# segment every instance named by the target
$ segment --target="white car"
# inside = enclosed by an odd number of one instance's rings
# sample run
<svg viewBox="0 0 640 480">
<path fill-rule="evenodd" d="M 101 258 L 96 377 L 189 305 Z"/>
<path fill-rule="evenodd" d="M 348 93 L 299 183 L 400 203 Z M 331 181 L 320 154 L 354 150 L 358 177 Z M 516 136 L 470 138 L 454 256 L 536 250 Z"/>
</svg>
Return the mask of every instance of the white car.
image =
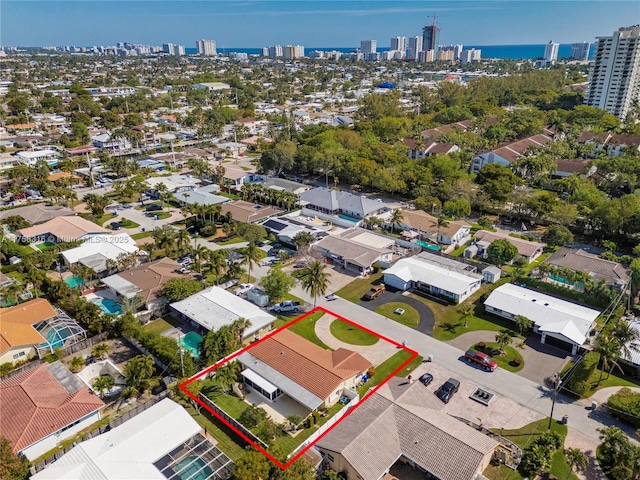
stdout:
<svg viewBox="0 0 640 480">
<path fill-rule="evenodd" d="M 235 296 L 236 295 L 242 295 L 244 294 L 254 287 L 254 285 L 250 283 L 243 283 L 245 284 L 240 284 L 234 291 Z"/>
</svg>

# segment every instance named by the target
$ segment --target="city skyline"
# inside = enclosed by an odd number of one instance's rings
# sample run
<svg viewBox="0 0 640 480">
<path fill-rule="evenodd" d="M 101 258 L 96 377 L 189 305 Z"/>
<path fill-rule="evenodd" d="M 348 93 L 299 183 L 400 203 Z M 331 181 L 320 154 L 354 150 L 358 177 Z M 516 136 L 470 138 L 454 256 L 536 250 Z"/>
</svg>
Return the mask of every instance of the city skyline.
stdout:
<svg viewBox="0 0 640 480">
<path fill-rule="evenodd" d="M 319 47 L 356 47 L 363 38 L 377 39 L 379 47 L 386 47 L 392 37 L 421 35 L 423 26 L 431 23 L 435 14 L 440 28 L 439 44 L 509 45 L 543 44 L 552 39 L 560 43 L 594 42 L 596 37 L 640 20 L 640 4 L 634 1 L 528 2 L 521 0 L 490 1 L 482 3 L 463 1 L 418 2 L 404 1 L 390 3 L 357 1 L 344 4 L 339 2 L 255 1 L 224 3 L 213 1 L 177 2 L 136 1 L 15 1 L 2 2 L 2 45 L 38 46 L 53 45 L 110 45 L 120 41 L 156 45 L 170 42 L 193 47 L 197 39 L 208 38 L 216 41 L 219 48 L 252 48 L 277 44 L 297 44 Z M 58 28 L 68 21 L 74 28 Z M 573 18 L 570 26 L 565 21 L 567 17 Z M 608 15 L 601 15 L 604 7 Z"/>
</svg>

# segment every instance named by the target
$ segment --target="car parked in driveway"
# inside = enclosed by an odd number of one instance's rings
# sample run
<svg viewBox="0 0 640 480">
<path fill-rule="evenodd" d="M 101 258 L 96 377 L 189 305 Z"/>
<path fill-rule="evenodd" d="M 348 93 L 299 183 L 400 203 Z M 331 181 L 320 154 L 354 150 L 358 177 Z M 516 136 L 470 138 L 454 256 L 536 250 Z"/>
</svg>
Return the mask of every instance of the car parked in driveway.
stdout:
<svg viewBox="0 0 640 480">
<path fill-rule="evenodd" d="M 236 295 L 240 295 L 244 294 L 250 290 L 254 287 L 254 285 L 250 283 L 243 283 L 245 284 L 240 284 L 234 291 L 235 296 Z"/>
<path fill-rule="evenodd" d="M 114 230 L 120 230 L 122 228 L 120 224 L 121 223 L 115 222 L 111 222 L 110 227 Z"/>
<path fill-rule="evenodd" d="M 155 204 L 150 204 L 152 205 L 148 205 L 145 207 L 145 211 L 149 212 L 154 211 L 159 211 L 163 210 L 163 207 L 161 205 Z"/>
<path fill-rule="evenodd" d="M 459 389 L 460 383 L 457 379 L 449 378 L 435 393 L 438 398 L 447 404 L 453 396 Z"/>
<path fill-rule="evenodd" d="M 429 373 L 426 373 L 419 377 L 419 380 L 425 387 L 429 385 L 433 380 L 433 375 Z"/>
<path fill-rule="evenodd" d="M 385 285 L 383 284 L 379 284 L 381 285 L 376 285 L 371 288 L 364 296 L 364 298 L 368 300 L 372 300 L 381 295 L 385 290 Z"/>
</svg>

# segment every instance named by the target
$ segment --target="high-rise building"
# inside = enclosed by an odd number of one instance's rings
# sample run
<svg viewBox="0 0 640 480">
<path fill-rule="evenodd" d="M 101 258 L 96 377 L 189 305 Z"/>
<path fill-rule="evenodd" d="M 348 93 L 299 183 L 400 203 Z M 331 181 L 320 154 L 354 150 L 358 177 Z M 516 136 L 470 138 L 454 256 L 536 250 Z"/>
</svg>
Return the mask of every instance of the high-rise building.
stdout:
<svg viewBox="0 0 640 480">
<path fill-rule="evenodd" d="M 590 43 L 585 41 L 586 42 L 574 43 L 571 46 L 570 60 L 574 60 L 584 61 L 588 60 L 590 48 Z"/>
<path fill-rule="evenodd" d="M 275 45 L 268 48 L 268 55 L 271 57 L 282 57 L 284 54 L 283 47 L 280 45 Z"/>
<path fill-rule="evenodd" d="M 559 43 L 551 41 L 545 46 L 544 59 L 548 64 L 552 64 L 557 61 L 559 48 Z"/>
<path fill-rule="evenodd" d="M 590 73 L 588 86 L 585 99 L 585 104 L 602 109 L 621 119 L 625 119 L 634 101 L 638 101 L 640 97 L 640 25 L 629 27 L 622 27 L 610 36 L 597 38 L 595 61 Z"/>
<path fill-rule="evenodd" d="M 438 44 L 438 38 L 440 30 L 436 23 L 436 18 L 434 15 L 434 20 L 432 25 L 427 25 L 423 27 L 423 31 L 422 42 L 424 51 L 432 50 L 436 51 Z"/>
<path fill-rule="evenodd" d="M 409 37 L 409 47 L 408 58 L 411 60 L 418 60 L 418 55 L 422 50 L 422 37 L 419 36 Z"/>
<path fill-rule="evenodd" d="M 262 47 L 261 51 L 261 55 L 267 57 L 269 56 L 269 47 Z"/>
<path fill-rule="evenodd" d="M 391 37 L 390 48 L 391 51 L 400 52 L 400 58 L 404 58 L 406 51 L 406 37 L 402 36 Z"/>
<path fill-rule="evenodd" d="M 217 54 L 216 47 L 216 42 L 213 40 L 197 40 L 196 43 L 197 50 L 199 55 L 208 56 L 214 56 Z"/>
<path fill-rule="evenodd" d="M 375 40 L 362 40 L 360 43 L 361 47 L 360 49 L 363 54 L 365 55 L 369 54 L 376 53 L 377 45 L 377 41 Z"/>
<path fill-rule="evenodd" d="M 460 63 L 475 63 L 480 61 L 481 57 L 481 49 L 471 49 L 461 51 L 460 58 Z"/>
<path fill-rule="evenodd" d="M 421 62 L 434 62 L 435 60 L 435 52 L 432 48 L 432 50 L 428 50 L 419 52 L 418 57 L 418 61 Z"/>
<path fill-rule="evenodd" d="M 438 53 L 441 51 L 451 52 L 450 54 L 448 53 L 441 58 L 452 61 L 459 61 L 461 53 L 463 49 L 463 45 L 457 44 L 459 45 L 450 45 L 448 46 L 440 45 L 438 49 Z"/>
<path fill-rule="evenodd" d="M 440 47 L 437 52 L 436 57 L 437 61 L 450 62 L 454 61 L 454 52 L 453 48 L 451 48 L 440 46 Z"/>
<path fill-rule="evenodd" d="M 304 57 L 304 47 L 299 45 L 286 45 L 284 48 L 284 57 L 288 59 L 292 59 Z"/>
<path fill-rule="evenodd" d="M 167 43 L 169 44 L 163 44 L 162 48 L 162 52 L 169 55 L 185 55 L 185 48 L 183 45 L 179 45 L 171 43 Z"/>
</svg>

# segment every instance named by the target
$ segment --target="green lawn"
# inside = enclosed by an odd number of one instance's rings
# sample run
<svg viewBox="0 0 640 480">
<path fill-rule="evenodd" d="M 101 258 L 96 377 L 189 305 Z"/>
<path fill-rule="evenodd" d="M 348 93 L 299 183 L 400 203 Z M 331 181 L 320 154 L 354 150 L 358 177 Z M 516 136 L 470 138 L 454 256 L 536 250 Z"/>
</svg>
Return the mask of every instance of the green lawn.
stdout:
<svg viewBox="0 0 640 480">
<path fill-rule="evenodd" d="M 401 302 L 390 302 L 379 306 L 375 310 L 375 312 L 404 325 L 409 327 L 414 328 L 420 323 L 420 316 L 417 310 L 411 306 Z M 397 308 L 402 308 L 405 312 L 401 315 L 394 313 Z"/>
<path fill-rule="evenodd" d="M 131 235 L 132 239 L 136 240 L 139 239 L 151 237 L 153 234 L 153 232 L 151 231 L 147 231 L 145 232 L 141 232 Z"/>
<path fill-rule="evenodd" d="M 219 191 L 215 194 L 231 199 L 232 200 L 240 200 L 241 198 L 240 196 L 225 192 Z"/>
<path fill-rule="evenodd" d="M 403 349 L 402 349 L 379 365 L 375 367 L 375 373 L 367 383 L 357 388 L 357 390 L 361 398 L 363 397 L 370 388 L 374 387 L 387 379 L 391 374 L 395 370 L 412 356 L 412 354 Z M 418 367 L 423 362 L 423 358 L 418 356 L 403 368 L 396 376 L 405 377 Z"/>
<path fill-rule="evenodd" d="M 214 402 L 227 413 L 232 417 L 237 420 L 242 414 L 249 406 L 249 404 L 243 400 L 233 395 L 226 394 L 222 394 L 215 398 Z"/>
<path fill-rule="evenodd" d="M 172 328 L 174 328 L 180 325 L 180 322 L 171 316 L 167 314 L 165 317 L 159 318 L 150 322 L 143 326 L 143 330 L 147 332 L 151 332 L 162 333 Z"/>
<path fill-rule="evenodd" d="M 227 240 L 221 241 L 214 240 L 216 241 L 214 242 L 220 245 L 228 245 L 240 243 L 245 242 L 245 240 L 238 236 L 234 236 Z"/>
<path fill-rule="evenodd" d="M 458 311 L 462 305 L 444 305 L 438 303 L 418 295 L 411 294 L 411 297 L 418 299 L 426 305 L 433 311 L 435 318 L 435 326 L 433 330 L 433 337 L 442 341 L 449 341 L 464 333 L 477 330 L 488 330 L 498 332 L 506 329 L 511 331 L 515 327 L 514 323 L 507 320 L 484 313 L 482 304 L 479 303 L 479 297 L 484 293 L 482 289 L 462 304 L 464 305 L 476 303 L 474 315 L 467 319 L 467 327 L 462 319 Z M 517 332 L 513 332 L 514 337 Z"/>
<path fill-rule="evenodd" d="M 371 334 L 362 329 L 342 320 L 336 319 L 330 324 L 330 330 L 332 335 L 339 340 L 352 345 L 357 345 L 368 346 L 373 345 L 379 341 L 379 337 Z"/>
<path fill-rule="evenodd" d="M 325 314 L 321 310 L 308 316 L 289 327 L 290 330 L 317 345 L 328 350 L 333 350 L 319 339 L 315 332 L 315 323 Z M 291 322 L 291 318 L 281 317 L 274 322 L 274 327 L 279 328 L 288 323 Z"/>
<path fill-rule="evenodd" d="M 450 253 L 450 255 L 458 257 L 462 257 L 465 250 L 472 242 L 468 242 L 463 245 L 459 247 Z"/>
<path fill-rule="evenodd" d="M 519 429 L 514 430 L 492 429 L 493 432 L 502 436 L 512 441 L 524 450 L 535 438 L 547 431 L 548 425 L 548 418 L 529 424 Z M 570 470 L 562 447 L 555 452 L 552 458 L 551 466 L 549 473 L 562 480 L 578 480 L 574 474 L 570 474 Z M 494 466 L 492 465 L 485 470 L 484 475 L 492 480 L 522 480 L 522 475 L 517 471 L 512 470 L 504 466 Z M 561 436 L 563 445 L 567 432 L 567 426 L 561 424 L 553 420 L 551 430 L 557 432 Z"/>
<path fill-rule="evenodd" d="M 504 348 L 505 353 L 500 356 L 500 346 L 495 342 L 484 341 L 486 346 L 484 350 L 480 350 L 475 345 L 469 346 L 471 348 L 482 351 L 490 356 L 495 360 L 499 367 L 508 371 L 515 372 L 520 371 L 524 366 L 524 360 L 518 351 L 514 348 L 507 345 Z M 516 358 L 520 358 L 521 362 L 520 366 L 516 367 L 510 363 Z"/>
<path fill-rule="evenodd" d="M 287 434 L 278 435 L 273 444 L 281 446 L 284 452 L 291 452 L 300 445 L 307 439 L 321 426 L 333 417 L 343 406 L 340 402 L 338 402 L 327 410 L 327 415 L 320 418 L 317 424 L 313 427 L 304 429 L 304 430 L 294 437 Z"/>
<path fill-rule="evenodd" d="M 366 292 L 370 289 L 372 285 L 376 285 L 382 283 L 383 279 L 383 275 L 381 272 L 371 275 L 367 278 L 359 278 L 334 293 L 337 295 L 353 303 L 358 303 L 362 298 Z"/>
<path fill-rule="evenodd" d="M 123 228 L 137 228 L 141 225 L 129 219 L 125 218 L 121 218 L 118 222 L 121 226 Z"/>
<path fill-rule="evenodd" d="M 618 386 L 627 387 L 633 387 L 637 388 L 640 387 L 640 380 L 621 373 L 617 370 L 613 372 L 609 377 L 607 371 L 604 372 L 600 385 L 597 388 L 598 380 L 600 377 L 600 369 L 596 368 L 587 381 L 591 384 L 591 388 L 585 393 L 584 398 L 587 398 L 593 395 L 594 393 L 603 388 Z M 571 361 L 566 364 L 562 371 L 562 375 L 571 368 L 575 364 Z M 568 392 L 562 392 L 566 394 Z"/>
<path fill-rule="evenodd" d="M 55 245 L 55 243 L 49 242 L 48 241 L 41 243 L 34 246 L 39 250 L 45 250 Z"/>
<path fill-rule="evenodd" d="M 147 217 L 155 219 L 157 215 L 159 220 L 163 220 L 171 217 L 173 215 L 169 212 L 165 211 L 158 211 L 156 212 L 150 212 L 145 215 Z"/>
</svg>

